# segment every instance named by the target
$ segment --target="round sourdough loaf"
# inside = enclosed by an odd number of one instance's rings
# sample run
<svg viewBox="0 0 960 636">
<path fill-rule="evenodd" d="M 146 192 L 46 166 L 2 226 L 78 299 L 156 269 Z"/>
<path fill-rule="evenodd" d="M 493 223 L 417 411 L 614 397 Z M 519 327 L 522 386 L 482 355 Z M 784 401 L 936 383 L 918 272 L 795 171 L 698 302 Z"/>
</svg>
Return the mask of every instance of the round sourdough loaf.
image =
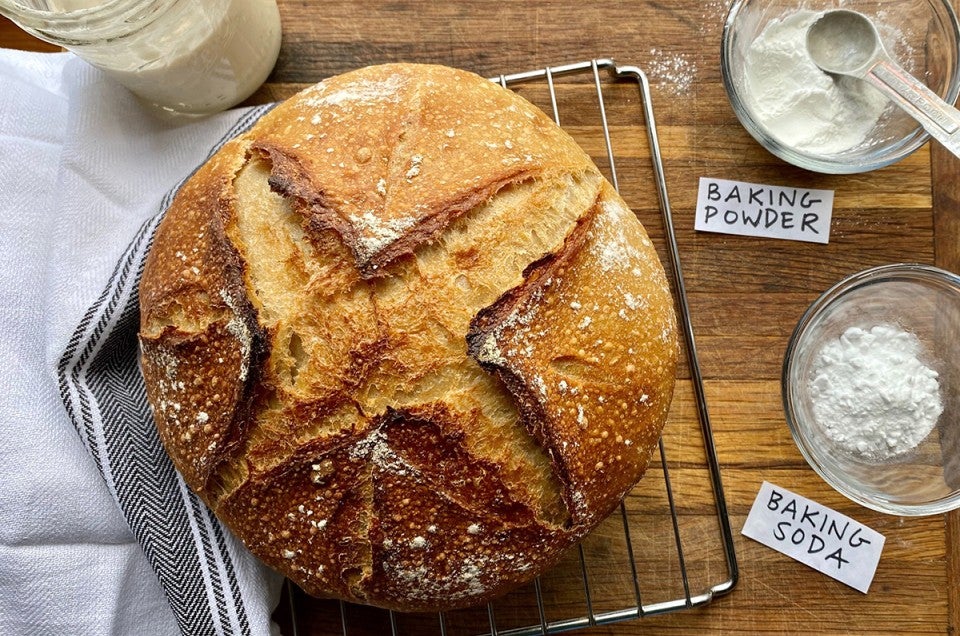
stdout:
<svg viewBox="0 0 960 636">
<path fill-rule="evenodd" d="M 452 608 L 484 602 L 538 575 L 609 514 L 643 474 L 666 419 L 673 391 L 678 351 L 672 300 L 662 266 L 641 224 L 576 143 L 539 110 L 512 92 L 470 73 L 437 66 L 397 64 L 366 68 L 321 82 L 276 107 L 249 131 L 226 144 L 183 185 L 156 233 L 140 286 L 142 369 L 161 439 L 185 480 L 253 553 L 313 595 L 329 596 L 405 611 Z"/>
</svg>

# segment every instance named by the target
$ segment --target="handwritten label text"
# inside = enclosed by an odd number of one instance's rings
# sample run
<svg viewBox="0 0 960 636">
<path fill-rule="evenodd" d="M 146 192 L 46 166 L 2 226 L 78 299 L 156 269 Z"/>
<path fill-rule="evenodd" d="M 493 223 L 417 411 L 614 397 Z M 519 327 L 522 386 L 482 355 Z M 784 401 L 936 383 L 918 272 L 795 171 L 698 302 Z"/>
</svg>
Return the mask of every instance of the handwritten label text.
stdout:
<svg viewBox="0 0 960 636">
<path fill-rule="evenodd" d="M 833 203 L 833 191 L 782 187 L 702 177 L 700 181 L 695 223 L 695 230 L 749 236 L 764 237 L 820 243 L 828 243 Z"/>
<path fill-rule="evenodd" d="M 756 540 L 860 591 L 866 593 L 873 578 L 885 540 L 879 533 L 846 516 L 782 488 L 764 482 L 752 507 L 742 531 L 744 535 Z"/>
</svg>

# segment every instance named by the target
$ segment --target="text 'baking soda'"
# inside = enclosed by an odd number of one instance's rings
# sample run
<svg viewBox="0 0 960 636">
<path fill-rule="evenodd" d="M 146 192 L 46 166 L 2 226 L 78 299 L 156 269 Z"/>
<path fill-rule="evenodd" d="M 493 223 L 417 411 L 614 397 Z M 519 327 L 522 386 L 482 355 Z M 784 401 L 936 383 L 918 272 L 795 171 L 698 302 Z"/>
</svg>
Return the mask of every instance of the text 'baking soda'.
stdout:
<svg viewBox="0 0 960 636">
<path fill-rule="evenodd" d="M 860 591 L 866 593 L 873 578 L 885 540 L 884 536 L 851 518 L 780 487 L 764 482 L 752 507 L 742 531 L 745 535 Z"/>
</svg>

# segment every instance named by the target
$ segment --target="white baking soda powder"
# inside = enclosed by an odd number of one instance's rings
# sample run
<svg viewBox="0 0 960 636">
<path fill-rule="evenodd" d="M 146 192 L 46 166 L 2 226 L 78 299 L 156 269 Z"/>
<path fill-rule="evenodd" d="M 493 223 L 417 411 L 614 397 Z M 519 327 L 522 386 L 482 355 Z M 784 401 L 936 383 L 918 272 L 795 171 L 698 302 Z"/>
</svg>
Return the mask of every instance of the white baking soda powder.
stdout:
<svg viewBox="0 0 960 636">
<path fill-rule="evenodd" d="M 838 338 L 824 345 L 813 362 L 810 385 L 814 416 L 828 438 L 842 450 L 873 460 L 883 460 L 906 452 L 915 447 L 931 432 L 943 410 L 937 372 L 927 366 L 919 359 L 921 344 L 915 335 L 891 325 L 878 325 L 867 330 L 857 327 L 849 328 Z"/>
<path fill-rule="evenodd" d="M 835 78 L 819 69 L 807 53 L 805 42 L 807 30 L 819 16 L 818 12 L 801 10 L 770 22 L 749 46 L 744 59 L 744 88 L 745 100 L 754 117 L 773 137 L 786 146 L 820 155 L 832 155 L 854 148 L 865 141 L 890 102 L 884 95 L 863 80 L 844 76 Z"/>
</svg>

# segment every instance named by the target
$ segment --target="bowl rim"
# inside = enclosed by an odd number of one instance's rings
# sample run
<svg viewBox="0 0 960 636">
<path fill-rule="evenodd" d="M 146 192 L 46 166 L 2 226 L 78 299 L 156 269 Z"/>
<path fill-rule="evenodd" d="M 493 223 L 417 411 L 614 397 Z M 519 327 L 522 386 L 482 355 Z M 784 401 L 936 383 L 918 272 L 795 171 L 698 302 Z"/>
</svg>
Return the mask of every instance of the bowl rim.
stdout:
<svg viewBox="0 0 960 636">
<path fill-rule="evenodd" d="M 903 516 L 926 516 L 944 513 L 960 507 L 960 490 L 943 498 L 922 504 L 910 505 L 881 502 L 861 494 L 821 466 L 794 414 L 790 377 L 790 372 L 795 361 L 799 342 L 820 312 L 849 291 L 880 282 L 911 280 L 933 280 L 947 283 L 960 290 L 960 276 L 935 266 L 916 263 L 893 263 L 868 268 L 846 276 L 834 284 L 815 299 L 804 312 L 790 335 L 785 352 L 781 374 L 781 399 L 787 425 L 796 445 L 809 466 L 829 485 L 841 494 L 856 503 L 878 512 Z"/>
<path fill-rule="evenodd" d="M 737 90 L 730 66 L 733 28 L 737 18 L 745 5 L 753 0 L 735 0 L 729 10 L 723 26 L 721 37 L 720 66 L 722 82 L 735 115 L 749 134 L 769 152 L 793 165 L 808 170 L 828 174 L 853 174 L 872 171 L 894 164 L 909 156 L 929 141 L 930 135 L 919 124 L 910 134 L 891 144 L 890 148 L 894 151 L 883 158 L 866 163 L 853 164 L 820 156 L 803 153 L 782 144 L 766 133 L 753 116 Z M 960 94 L 960 22 L 950 0 L 926 0 L 931 4 L 939 4 L 946 12 L 952 35 L 950 41 L 954 50 L 955 64 L 947 85 L 947 92 L 943 99 L 950 104 L 955 104 Z"/>
</svg>

